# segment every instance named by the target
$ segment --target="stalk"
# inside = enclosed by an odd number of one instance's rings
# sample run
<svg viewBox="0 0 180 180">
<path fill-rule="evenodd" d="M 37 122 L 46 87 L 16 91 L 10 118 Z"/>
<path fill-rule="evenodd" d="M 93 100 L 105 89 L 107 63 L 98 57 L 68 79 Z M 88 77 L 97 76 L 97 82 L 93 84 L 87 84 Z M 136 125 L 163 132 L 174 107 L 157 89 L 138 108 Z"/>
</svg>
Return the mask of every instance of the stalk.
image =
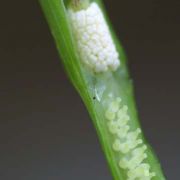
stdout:
<svg viewBox="0 0 180 180">
<path fill-rule="evenodd" d="M 163 174 L 159 163 L 151 148 L 146 141 L 143 135 L 139 122 L 134 99 L 133 86 L 128 70 L 126 57 L 123 49 L 112 29 L 110 22 L 105 12 L 102 2 L 99 0 L 92 1 L 88 0 L 39 0 L 49 25 L 50 29 L 55 41 L 65 69 L 69 78 L 80 95 L 86 106 L 98 135 L 101 144 L 113 177 L 116 180 L 133 180 L 137 179 L 144 180 L 164 180 L 165 178 Z"/>
</svg>

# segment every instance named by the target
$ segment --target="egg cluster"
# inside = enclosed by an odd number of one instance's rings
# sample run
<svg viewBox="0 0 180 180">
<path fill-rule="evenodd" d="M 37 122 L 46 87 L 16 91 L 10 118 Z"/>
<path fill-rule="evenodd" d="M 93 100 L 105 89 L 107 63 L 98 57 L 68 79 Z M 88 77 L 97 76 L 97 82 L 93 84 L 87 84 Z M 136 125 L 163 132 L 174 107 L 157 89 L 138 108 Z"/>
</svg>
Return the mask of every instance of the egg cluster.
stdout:
<svg viewBox="0 0 180 180">
<path fill-rule="evenodd" d="M 117 70 L 120 64 L 119 55 L 117 51 L 111 36 L 110 31 L 107 24 L 105 20 L 102 12 L 97 3 L 93 2 L 94 3 L 91 3 L 87 9 L 83 9 L 78 11 L 74 11 L 73 9 L 69 9 L 68 11 L 68 15 L 72 26 L 73 36 L 74 36 L 77 43 L 77 48 L 79 52 L 80 57 L 83 63 L 87 65 L 93 72 L 99 73 L 109 71 L 107 70 L 113 71 Z"/>
<path fill-rule="evenodd" d="M 122 104 L 121 99 L 122 98 L 117 98 L 109 104 L 107 109 L 105 113 L 105 116 L 108 121 L 107 124 L 109 131 L 113 136 L 114 134 L 115 139 L 112 145 L 113 150 L 122 154 L 121 159 L 120 157 L 119 164 L 120 168 L 128 170 L 127 171 L 127 180 L 150 180 L 155 176 L 155 172 L 150 172 L 150 166 L 148 163 L 144 162 L 147 157 L 146 150 L 147 150 L 147 146 L 143 144 L 142 140 L 139 136 L 141 132 L 141 131 L 138 127 L 136 130 L 132 131 L 128 123 L 130 120 L 130 118 L 128 114 L 128 108 L 127 106 Z"/>
</svg>

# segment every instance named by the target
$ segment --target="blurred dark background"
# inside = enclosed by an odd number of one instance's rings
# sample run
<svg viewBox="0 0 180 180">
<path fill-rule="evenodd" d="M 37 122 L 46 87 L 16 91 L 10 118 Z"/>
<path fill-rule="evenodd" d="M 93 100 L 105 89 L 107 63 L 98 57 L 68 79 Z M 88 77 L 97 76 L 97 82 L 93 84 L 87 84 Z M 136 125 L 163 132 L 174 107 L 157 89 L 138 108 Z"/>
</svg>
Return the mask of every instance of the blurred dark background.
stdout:
<svg viewBox="0 0 180 180">
<path fill-rule="evenodd" d="M 95 132 L 87 112 L 81 100 L 69 82 L 62 68 L 54 43 L 43 15 L 39 6 L 38 1 L 32 1 L 17 0 L 15 1 L 1 1 L 0 20 L 1 24 L 0 37 L 0 57 L 1 61 L 0 74 L 0 180 L 58 180 L 111 180 L 112 178 L 108 169 Z M 110 0 L 104 0 L 115 28 L 126 50 L 129 59 L 131 74 L 134 80 L 138 107 L 142 123 L 146 136 L 156 151 L 162 163 L 167 179 L 172 180 L 179 180 L 180 160 L 180 123 L 179 118 L 180 96 L 180 22 L 180 4 L 179 0 L 139 0 L 135 1 L 129 0 L 124 1 Z"/>
</svg>

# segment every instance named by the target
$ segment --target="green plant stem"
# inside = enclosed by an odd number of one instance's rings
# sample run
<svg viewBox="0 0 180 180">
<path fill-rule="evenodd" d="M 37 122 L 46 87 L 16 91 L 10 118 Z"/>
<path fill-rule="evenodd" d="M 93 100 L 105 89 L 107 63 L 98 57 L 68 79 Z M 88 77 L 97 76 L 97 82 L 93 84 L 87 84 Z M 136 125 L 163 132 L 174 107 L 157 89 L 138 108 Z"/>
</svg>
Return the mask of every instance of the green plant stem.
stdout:
<svg viewBox="0 0 180 180">
<path fill-rule="evenodd" d="M 112 73 L 110 72 L 102 75 L 92 74 L 83 67 L 80 61 L 78 56 L 76 47 L 72 33 L 70 24 L 67 16 L 67 12 L 66 8 L 67 3 L 62 0 L 40 0 L 40 3 L 45 15 L 56 43 L 58 51 L 60 55 L 66 71 L 68 76 L 83 100 L 91 116 L 94 125 L 97 131 L 98 136 L 113 176 L 114 180 L 123 180 L 127 179 L 127 172 L 119 167 L 119 154 L 113 151 L 112 146 L 112 142 L 114 137 L 108 132 L 107 121 L 105 117 L 105 113 L 107 106 L 103 104 L 103 102 L 110 103 L 110 99 L 109 101 L 108 96 L 111 92 L 117 97 L 121 97 L 123 103 L 127 105 L 129 110 L 129 115 L 131 119 L 130 123 L 130 127 L 133 129 L 140 127 L 134 99 L 133 86 L 132 81 L 129 76 L 126 60 L 123 49 L 118 40 L 112 29 L 112 26 L 109 24 L 113 38 L 117 48 L 120 55 L 121 63 L 121 68 L 117 71 Z M 147 163 L 151 164 L 152 171 L 156 173 L 156 176 L 151 179 L 155 180 L 163 180 L 165 179 L 163 174 L 159 163 L 150 146 L 146 142 L 146 141 L 141 133 L 144 144 L 148 145 L 147 154 Z M 102 9 L 104 11 L 101 1 L 98 0 L 96 1 Z M 107 21 L 109 22 L 108 18 L 105 16 Z"/>
</svg>

